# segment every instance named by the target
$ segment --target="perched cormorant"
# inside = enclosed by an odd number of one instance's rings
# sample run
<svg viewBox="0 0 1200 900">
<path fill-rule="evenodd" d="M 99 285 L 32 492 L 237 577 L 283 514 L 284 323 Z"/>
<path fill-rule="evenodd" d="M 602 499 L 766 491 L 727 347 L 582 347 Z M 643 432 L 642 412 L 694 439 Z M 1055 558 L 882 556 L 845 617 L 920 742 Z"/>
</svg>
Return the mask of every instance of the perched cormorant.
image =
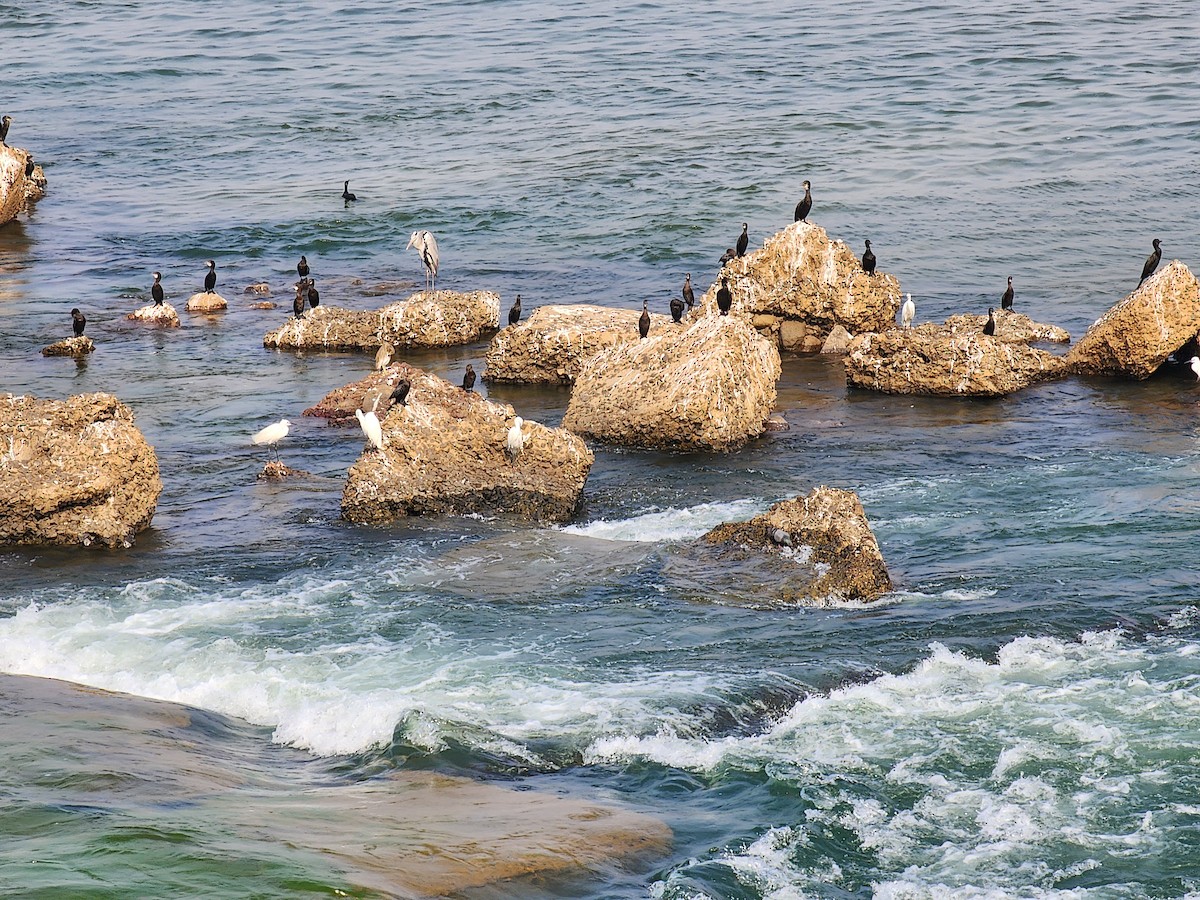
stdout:
<svg viewBox="0 0 1200 900">
<path fill-rule="evenodd" d="M 734 248 L 730 247 L 725 252 L 719 260 L 721 267 L 725 266 L 728 262 L 737 257 L 738 254 Z"/>
<path fill-rule="evenodd" d="M 732 305 L 732 295 L 727 283 L 727 277 L 722 277 L 721 284 L 716 296 L 717 305 L 721 315 L 728 315 Z"/>
<path fill-rule="evenodd" d="M 342 195 L 342 199 L 346 202 L 356 201 L 357 199 L 356 195 L 348 191 L 348 179 L 344 183 L 344 187 Z"/>
<path fill-rule="evenodd" d="M 307 279 L 309 275 L 310 271 L 306 256 L 302 255 L 296 267 L 298 275 L 302 279 Z"/>
<path fill-rule="evenodd" d="M 5 145 L 6 138 L 12 121 L 11 116 L 5 114 L 0 120 L 0 145 Z"/>
<path fill-rule="evenodd" d="M 152 273 L 154 279 L 151 290 L 152 298 L 155 306 L 159 306 L 163 305 L 164 299 L 164 291 L 161 285 L 161 273 L 157 271 Z"/>
<path fill-rule="evenodd" d="M 204 287 L 206 292 L 210 293 L 214 292 L 217 280 L 216 271 L 216 265 L 214 260 L 209 260 L 207 263 L 209 270 L 204 279 Z"/>
<path fill-rule="evenodd" d="M 651 322 L 647 306 L 648 301 L 643 300 L 643 309 L 638 322 L 638 329 L 640 337 L 644 339 L 648 336 Z"/>
<path fill-rule="evenodd" d="M 471 364 L 468 364 L 462 380 L 462 387 L 464 391 L 472 392 L 476 379 L 476 374 Z"/>
<path fill-rule="evenodd" d="M 397 384 L 390 397 L 393 402 L 406 407 L 406 400 L 411 388 L 411 382 L 407 379 L 401 379 Z"/>
<path fill-rule="evenodd" d="M 319 306 L 320 298 L 319 293 L 315 286 L 315 282 L 310 279 L 307 283 L 308 287 L 307 292 L 307 297 L 309 305 L 314 309 Z"/>
<path fill-rule="evenodd" d="M 517 324 L 520 319 L 522 311 L 520 295 L 518 294 L 508 314 L 508 324 L 511 326 Z"/>
<path fill-rule="evenodd" d="M 862 257 L 862 267 L 865 273 L 869 275 L 874 275 L 877 263 L 876 257 L 871 248 L 871 240 L 865 240 L 865 252 Z"/>
<path fill-rule="evenodd" d="M 693 308 L 695 301 L 694 294 L 691 282 L 691 277 L 690 272 L 685 274 L 685 281 L 682 290 L 682 298 L 686 303 L 689 311 Z"/>
<path fill-rule="evenodd" d="M 1158 239 L 1154 239 L 1152 243 L 1154 248 L 1152 253 L 1146 259 L 1139 282 L 1139 286 L 1155 271 L 1161 259 L 1162 254 L 1160 246 L 1162 242 Z"/>
<path fill-rule="evenodd" d="M 685 310 L 685 305 L 683 300 L 677 297 L 672 297 L 669 306 L 671 315 L 674 322 L 678 324 L 682 322 L 682 317 Z"/>
<path fill-rule="evenodd" d="M 985 324 L 982 331 L 984 335 L 994 336 L 996 328 L 996 325 L 994 317 L 994 308 L 988 308 L 988 320 Z"/>
<path fill-rule="evenodd" d="M 748 245 L 748 224 L 743 222 L 743 229 L 736 242 L 736 254 L 739 258 L 745 255 Z"/>
<path fill-rule="evenodd" d="M 25 169 L 24 173 L 26 178 L 31 177 L 36 166 L 35 159 L 31 156 L 29 156 L 26 161 Z"/>
<path fill-rule="evenodd" d="M 295 318 L 299 318 L 303 315 L 305 308 L 305 297 L 303 291 L 303 283 L 296 284 L 296 294 L 293 303 L 293 310 Z"/>
<path fill-rule="evenodd" d="M 1007 283 L 1007 287 L 1002 297 L 1002 304 L 1001 309 L 1008 310 L 1012 309 L 1015 294 L 1012 282 L 1012 276 L 1008 276 Z"/>
<path fill-rule="evenodd" d="M 794 221 L 804 221 L 812 208 L 811 186 L 809 181 L 805 180 L 802 184 L 805 190 L 805 195 L 795 208 L 795 216 Z"/>
<path fill-rule="evenodd" d="M 901 315 L 902 327 L 906 329 L 910 328 L 915 315 L 915 305 L 912 299 L 911 293 L 907 293 L 907 298 L 902 306 Z"/>
<path fill-rule="evenodd" d="M 78 308 L 73 308 L 71 312 L 73 332 L 74 336 L 78 337 L 84 334 L 86 323 L 86 318 Z"/>
</svg>

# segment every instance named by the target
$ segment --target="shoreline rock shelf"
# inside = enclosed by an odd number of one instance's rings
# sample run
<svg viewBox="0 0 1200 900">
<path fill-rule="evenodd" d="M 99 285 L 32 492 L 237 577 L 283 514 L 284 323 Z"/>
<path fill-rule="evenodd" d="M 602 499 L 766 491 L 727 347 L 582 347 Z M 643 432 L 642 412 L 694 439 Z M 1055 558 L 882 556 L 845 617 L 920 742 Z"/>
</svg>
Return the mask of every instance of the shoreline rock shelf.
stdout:
<svg viewBox="0 0 1200 900">
<path fill-rule="evenodd" d="M 134 424 L 133 413 L 113 395 L 101 393 L 78 395 L 64 401 L 40 400 L 29 396 L 0 398 L 0 544 L 32 544 L 130 546 L 136 534 L 150 525 L 162 487 L 156 455 Z"/>
</svg>

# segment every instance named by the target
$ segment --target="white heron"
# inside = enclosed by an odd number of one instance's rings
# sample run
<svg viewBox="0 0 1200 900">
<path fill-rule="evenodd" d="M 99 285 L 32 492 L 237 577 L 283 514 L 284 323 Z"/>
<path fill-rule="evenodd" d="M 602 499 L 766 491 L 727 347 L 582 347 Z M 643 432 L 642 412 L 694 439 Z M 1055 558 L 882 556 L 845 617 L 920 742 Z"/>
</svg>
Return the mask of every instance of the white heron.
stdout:
<svg viewBox="0 0 1200 900">
<path fill-rule="evenodd" d="M 1189 361 L 1189 367 L 1197 377 L 1197 381 L 1200 381 L 1200 356 L 1193 356 Z"/>
<path fill-rule="evenodd" d="M 910 328 L 915 314 L 915 305 L 912 299 L 911 293 L 907 293 L 907 298 L 901 309 L 902 327 L 906 329 Z"/>
<path fill-rule="evenodd" d="M 265 427 L 253 435 L 251 439 L 254 445 L 267 445 L 270 451 L 275 451 L 277 443 L 288 435 L 291 424 L 288 420 L 284 419 Z"/>
<path fill-rule="evenodd" d="M 388 367 L 394 358 L 395 352 L 394 346 L 389 341 L 383 341 L 377 352 L 375 359 L 375 369 L 381 371 Z"/>
<path fill-rule="evenodd" d="M 524 438 L 522 430 L 523 420 L 520 416 L 516 416 L 514 421 L 514 425 L 508 430 L 507 434 L 505 447 L 511 461 L 515 463 L 516 459 L 523 450 L 524 442 Z"/>
<path fill-rule="evenodd" d="M 437 243 L 433 234 L 427 230 L 413 231 L 405 249 L 415 247 L 421 258 L 426 270 L 426 280 L 428 289 L 433 291 L 439 266 L 439 252 Z"/>
<path fill-rule="evenodd" d="M 356 409 L 356 415 L 363 432 L 372 446 L 377 450 L 382 451 L 385 445 L 381 424 L 374 410 L 369 411 L 364 413 L 362 409 Z"/>
</svg>

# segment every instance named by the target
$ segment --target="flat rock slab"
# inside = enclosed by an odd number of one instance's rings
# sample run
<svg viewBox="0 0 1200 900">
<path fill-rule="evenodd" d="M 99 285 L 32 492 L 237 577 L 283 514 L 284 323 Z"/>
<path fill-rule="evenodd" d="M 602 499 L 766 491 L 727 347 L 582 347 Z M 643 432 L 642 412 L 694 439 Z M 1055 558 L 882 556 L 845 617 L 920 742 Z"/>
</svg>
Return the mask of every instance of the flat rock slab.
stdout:
<svg viewBox="0 0 1200 900">
<path fill-rule="evenodd" d="M 79 335 L 53 343 L 42 349 L 42 355 L 49 357 L 54 356 L 83 357 L 95 351 L 95 343 L 85 335 Z"/>
<path fill-rule="evenodd" d="M 215 292 L 200 292 L 190 296 L 186 302 L 186 309 L 191 312 L 211 312 L 227 309 L 228 301 L 223 297 Z"/>
<path fill-rule="evenodd" d="M 1167 357 L 1187 344 L 1200 333 L 1200 287 L 1196 278 L 1182 262 L 1175 260 L 1156 273 L 1094 323 L 1065 357 L 1071 372 L 1090 375 L 1117 375 L 1141 380 L 1149 377 L 1166 361 Z"/>
<path fill-rule="evenodd" d="M 915 328 L 890 330 L 877 334 L 861 334 L 852 340 L 845 361 L 847 381 L 851 386 L 895 394 L 915 394 L 962 397 L 995 397 L 1009 394 L 1033 384 L 1066 375 L 1066 368 L 1062 358 L 1025 344 L 1002 341 L 977 331 L 956 332 L 942 326 L 927 323 Z"/>
<path fill-rule="evenodd" d="M 162 487 L 155 452 L 135 426 L 131 410 L 110 394 L 83 394 L 61 401 L 9 396 L 0 399 L 0 544 L 35 544 L 129 546 L 136 534 L 150 524 Z"/>
<path fill-rule="evenodd" d="M 349 388 L 348 396 L 378 396 L 402 376 L 412 384 L 406 406 L 395 404 L 380 416 L 386 449 L 368 448 L 350 470 L 342 501 L 342 516 L 352 522 L 381 524 L 412 515 L 486 513 L 514 514 L 537 521 L 562 522 L 574 516 L 594 457 L 582 440 L 565 430 L 526 421 L 522 430 L 524 447 L 514 461 L 505 453 L 506 439 L 515 414 L 511 406 L 490 401 L 410 366 L 398 364 Z"/>
<path fill-rule="evenodd" d="M 608 442 L 636 448 L 693 451 L 731 451 L 762 434 L 776 398 L 776 386 L 781 370 L 777 348 L 740 317 L 712 315 L 695 320 L 685 328 L 671 325 L 644 340 L 615 345 L 588 358 L 579 372 L 563 424 L 571 431 Z"/>
<path fill-rule="evenodd" d="M 541 306 L 524 321 L 502 329 L 493 338 L 486 354 L 485 381 L 501 383 L 535 383 L 568 384 L 574 381 L 585 361 L 599 351 L 621 344 L 637 342 L 640 338 L 638 326 L 641 310 L 617 309 L 585 304 Z M 683 327 L 673 323 L 669 316 L 651 314 L 651 335 L 658 334 L 662 329 Z"/>
<path fill-rule="evenodd" d="M 1037 322 L 1024 314 L 1010 310 L 996 309 L 994 313 L 996 326 L 994 337 L 998 340 L 1009 342 L 1032 343 L 1046 342 L 1053 343 L 1070 343 L 1070 335 L 1066 330 L 1054 325 Z M 989 317 L 985 315 L 961 314 L 949 317 L 944 321 L 944 327 L 952 331 L 970 332 L 981 332 Z"/>
<path fill-rule="evenodd" d="M 164 303 L 160 305 L 150 304 L 142 307 L 126 315 L 128 320 L 160 325 L 168 327 L 180 327 L 180 321 L 176 309 L 170 304 Z"/>
</svg>

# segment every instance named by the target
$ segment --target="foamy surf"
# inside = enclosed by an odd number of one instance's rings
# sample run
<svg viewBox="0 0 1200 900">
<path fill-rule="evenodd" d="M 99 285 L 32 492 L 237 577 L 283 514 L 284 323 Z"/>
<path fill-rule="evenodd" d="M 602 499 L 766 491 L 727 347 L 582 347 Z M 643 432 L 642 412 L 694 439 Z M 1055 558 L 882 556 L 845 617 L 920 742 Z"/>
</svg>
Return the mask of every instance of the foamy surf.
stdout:
<svg viewBox="0 0 1200 900">
<path fill-rule="evenodd" d="M 760 500 L 739 500 L 728 502 L 700 504 L 679 509 L 672 507 L 647 512 L 628 518 L 608 521 L 603 519 L 583 524 L 565 526 L 561 530 L 567 533 L 614 541 L 647 542 L 672 542 L 698 538 L 719 524 L 750 518 L 764 511 L 770 504 Z"/>
</svg>

